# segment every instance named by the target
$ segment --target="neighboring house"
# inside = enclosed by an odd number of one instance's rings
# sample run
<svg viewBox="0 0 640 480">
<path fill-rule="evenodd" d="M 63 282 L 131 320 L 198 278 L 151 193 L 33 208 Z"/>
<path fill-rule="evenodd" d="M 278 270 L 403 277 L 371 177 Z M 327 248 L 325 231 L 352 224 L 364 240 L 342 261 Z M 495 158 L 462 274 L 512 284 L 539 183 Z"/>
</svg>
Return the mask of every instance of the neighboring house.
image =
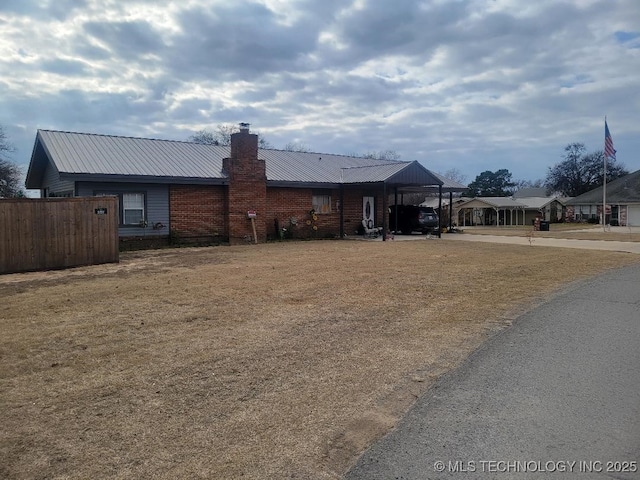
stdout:
<svg viewBox="0 0 640 480">
<path fill-rule="evenodd" d="M 26 181 L 27 189 L 40 189 L 42 197 L 114 195 L 119 199 L 120 239 L 153 240 L 173 238 L 194 241 L 220 240 L 239 243 L 277 238 L 285 233 L 295 237 L 333 237 L 356 233 L 364 219 L 388 231 L 388 197 L 407 190 L 435 188 L 441 191 L 443 181 L 416 161 L 404 162 L 324 154 L 258 149 L 258 138 L 245 127 L 232 136 L 230 147 L 171 141 L 42 130 L 38 130 Z"/>
<path fill-rule="evenodd" d="M 463 226 L 470 225 L 531 225 L 536 218 L 555 223 L 563 220 L 567 199 L 556 197 L 537 196 L 517 197 L 512 197 L 478 197 L 461 202 L 456 207 L 458 214 L 458 224 Z M 533 193 L 543 193 L 538 191 Z"/>
<path fill-rule="evenodd" d="M 606 184 L 606 202 L 607 206 L 606 219 L 606 224 L 625 226 L 640 226 L 640 170 L 639 170 Z M 587 221 L 591 220 L 600 222 L 603 202 L 603 187 L 602 186 L 573 198 L 567 202 L 567 220 L 572 221 Z"/>
<path fill-rule="evenodd" d="M 458 207 L 458 225 L 462 226 L 483 225 L 525 225 L 525 205 L 516 201 L 510 197 L 475 197 L 459 204 Z"/>
<path fill-rule="evenodd" d="M 525 225 L 531 225 L 536 218 L 553 223 L 560 222 L 565 218 L 566 206 L 566 202 L 570 199 L 562 197 L 531 196 L 523 197 L 514 197 L 514 200 L 525 205 Z"/>
</svg>

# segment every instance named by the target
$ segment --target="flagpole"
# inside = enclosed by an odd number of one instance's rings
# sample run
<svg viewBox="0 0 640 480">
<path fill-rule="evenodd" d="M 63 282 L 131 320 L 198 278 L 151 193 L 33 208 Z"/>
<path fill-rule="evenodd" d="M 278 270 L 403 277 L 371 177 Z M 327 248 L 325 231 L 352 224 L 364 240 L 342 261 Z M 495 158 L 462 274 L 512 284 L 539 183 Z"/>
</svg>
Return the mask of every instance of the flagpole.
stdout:
<svg viewBox="0 0 640 480">
<path fill-rule="evenodd" d="M 604 155 L 603 186 L 603 197 L 602 216 L 602 220 L 603 232 L 606 232 L 606 177 L 607 159 L 606 136 L 605 134 L 605 144 Z M 606 119 L 606 115 L 605 118 L 605 131 L 607 126 Z"/>
<path fill-rule="evenodd" d="M 613 144 L 613 140 L 609 131 L 606 116 L 605 117 L 605 139 L 604 158 L 603 165 L 604 163 L 603 182 L 603 193 L 602 216 L 602 223 L 604 231 L 606 232 L 606 180 L 607 159 L 612 158 L 615 163 L 616 157 L 616 151 Z"/>
</svg>

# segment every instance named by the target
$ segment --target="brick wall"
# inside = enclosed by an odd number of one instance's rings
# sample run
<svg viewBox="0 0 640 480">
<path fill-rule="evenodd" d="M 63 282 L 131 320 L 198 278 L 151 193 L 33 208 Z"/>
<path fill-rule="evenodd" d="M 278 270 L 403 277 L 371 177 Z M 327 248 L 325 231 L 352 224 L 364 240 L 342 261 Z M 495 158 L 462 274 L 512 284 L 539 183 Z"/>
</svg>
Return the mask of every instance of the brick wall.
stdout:
<svg viewBox="0 0 640 480">
<path fill-rule="evenodd" d="M 344 209 L 344 232 L 349 236 L 357 233 L 362 221 L 362 202 L 364 196 L 374 196 L 376 200 L 375 210 L 376 226 L 383 226 L 382 188 L 345 187 L 342 205 L 339 189 L 326 189 L 267 187 L 265 161 L 258 159 L 258 136 L 243 130 L 231 136 L 231 158 L 223 160 L 223 169 L 228 177 L 228 186 L 205 186 L 171 185 L 170 190 L 170 219 L 172 233 L 181 239 L 198 241 L 227 240 L 232 244 L 254 242 L 252 223 L 247 214 L 250 210 L 256 212 L 255 224 L 257 242 L 280 238 L 278 229 L 287 228 L 293 238 L 318 238 L 337 237 L 340 232 L 340 210 Z M 331 213 L 318 213 L 315 221 L 311 215 L 314 195 L 331 195 Z M 293 218 L 295 225 L 291 227 Z"/>
<path fill-rule="evenodd" d="M 382 188 L 373 189 L 351 188 L 346 188 L 344 196 L 345 211 L 344 212 L 344 230 L 347 235 L 355 235 L 361 225 L 363 217 L 363 197 L 372 195 L 375 199 L 375 226 L 383 227 L 383 192 Z M 388 212 L 387 214 L 387 224 L 388 222 Z"/>
<path fill-rule="evenodd" d="M 574 222 L 575 220 L 575 207 L 571 205 L 567 205 L 565 211 L 565 222 Z"/>
<path fill-rule="evenodd" d="M 250 134 L 247 129 L 231 135 L 231 158 L 223 160 L 223 169 L 229 178 L 229 185 L 227 191 L 227 203 L 228 207 L 227 226 L 229 234 L 229 242 L 233 244 L 246 243 L 257 239 L 258 242 L 265 242 L 267 238 L 267 207 L 266 168 L 264 160 L 258 160 L 258 135 Z M 247 216 L 248 211 L 255 211 L 257 215 L 254 220 L 256 231 L 255 239 L 251 220 Z"/>
<path fill-rule="evenodd" d="M 226 225 L 226 187 L 218 186 L 172 185 L 169 190 L 170 200 L 170 221 L 171 233 L 179 239 L 194 241 L 207 241 L 226 240 L 228 236 Z"/>
<path fill-rule="evenodd" d="M 272 187 L 267 190 L 268 220 L 267 230 L 269 238 L 278 238 L 278 233 L 276 229 L 276 219 L 279 229 L 286 228 L 293 238 L 322 238 L 335 237 L 339 235 L 340 212 L 338 207 L 339 197 L 339 190 L 317 190 L 305 188 L 290 188 Z M 315 221 L 311 215 L 313 197 L 314 193 L 331 196 L 331 212 L 323 214 L 318 213 Z"/>
</svg>

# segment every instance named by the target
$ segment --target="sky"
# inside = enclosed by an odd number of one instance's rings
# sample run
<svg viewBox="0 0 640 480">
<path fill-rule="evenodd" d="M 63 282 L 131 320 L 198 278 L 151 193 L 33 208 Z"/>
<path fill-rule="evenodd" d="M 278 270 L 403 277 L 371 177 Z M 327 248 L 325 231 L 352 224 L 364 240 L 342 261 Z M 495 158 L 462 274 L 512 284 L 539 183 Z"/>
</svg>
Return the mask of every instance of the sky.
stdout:
<svg viewBox="0 0 640 480">
<path fill-rule="evenodd" d="M 605 115 L 619 160 L 631 171 L 640 169 L 640 2 L 636 0 L 203 0 L 0 0 L 0 124 L 16 149 L 10 157 L 26 171 L 38 129 L 45 129 L 176 140 L 184 140 L 200 130 L 246 122 L 276 149 L 295 142 L 314 152 L 351 155 L 392 150 L 404 161 L 416 160 L 437 173 L 457 169 L 468 183 L 484 170 L 508 169 L 516 180 L 544 179 L 549 167 L 561 161 L 566 144 L 582 141 L 589 152 L 603 149 Z"/>
</svg>

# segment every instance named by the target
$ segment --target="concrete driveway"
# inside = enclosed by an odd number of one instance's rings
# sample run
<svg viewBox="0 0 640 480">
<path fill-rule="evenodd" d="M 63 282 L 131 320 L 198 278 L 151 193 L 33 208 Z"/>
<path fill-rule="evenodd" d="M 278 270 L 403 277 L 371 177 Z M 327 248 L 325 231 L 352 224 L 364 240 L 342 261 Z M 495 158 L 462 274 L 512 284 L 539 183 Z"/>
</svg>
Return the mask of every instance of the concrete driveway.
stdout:
<svg viewBox="0 0 640 480">
<path fill-rule="evenodd" d="M 640 242 L 627 242 L 619 241 L 597 240 L 558 239 L 552 238 L 534 237 L 530 240 L 525 236 L 523 231 L 523 236 L 480 235 L 464 234 L 442 234 L 441 239 L 447 241 L 457 241 L 482 242 L 523 245 L 535 247 L 552 247 L 615 251 L 640 254 Z M 412 235 L 390 235 L 387 240 L 390 241 L 425 241 L 436 240 L 439 238 L 434 235 L 422 235 L 414 234 Z M 625 233 L 640 233 L 640 227 L 611 227 L 611 231 L 614 233 L 616 228 Z M 373 241 L 382 241 L 382 237 L 372 238 L 364 238 L 360 236 L 348 237 L 348 238 L 360 240 Z"/>
<path fill-rule="evenodd" d="M 443 234 L 442 239 L 449 241 L 485 242 L 494 243 L 512 244 L 525 245 L 535 247 L 555 247 L 615 251 L 640 254 L 640 242 L 632 242 L 592 240 L 560 239 L 552 238 L 534 237 L 530 240 L 523 236 L 474 235 L 466 234 Z"/>
</svg>

